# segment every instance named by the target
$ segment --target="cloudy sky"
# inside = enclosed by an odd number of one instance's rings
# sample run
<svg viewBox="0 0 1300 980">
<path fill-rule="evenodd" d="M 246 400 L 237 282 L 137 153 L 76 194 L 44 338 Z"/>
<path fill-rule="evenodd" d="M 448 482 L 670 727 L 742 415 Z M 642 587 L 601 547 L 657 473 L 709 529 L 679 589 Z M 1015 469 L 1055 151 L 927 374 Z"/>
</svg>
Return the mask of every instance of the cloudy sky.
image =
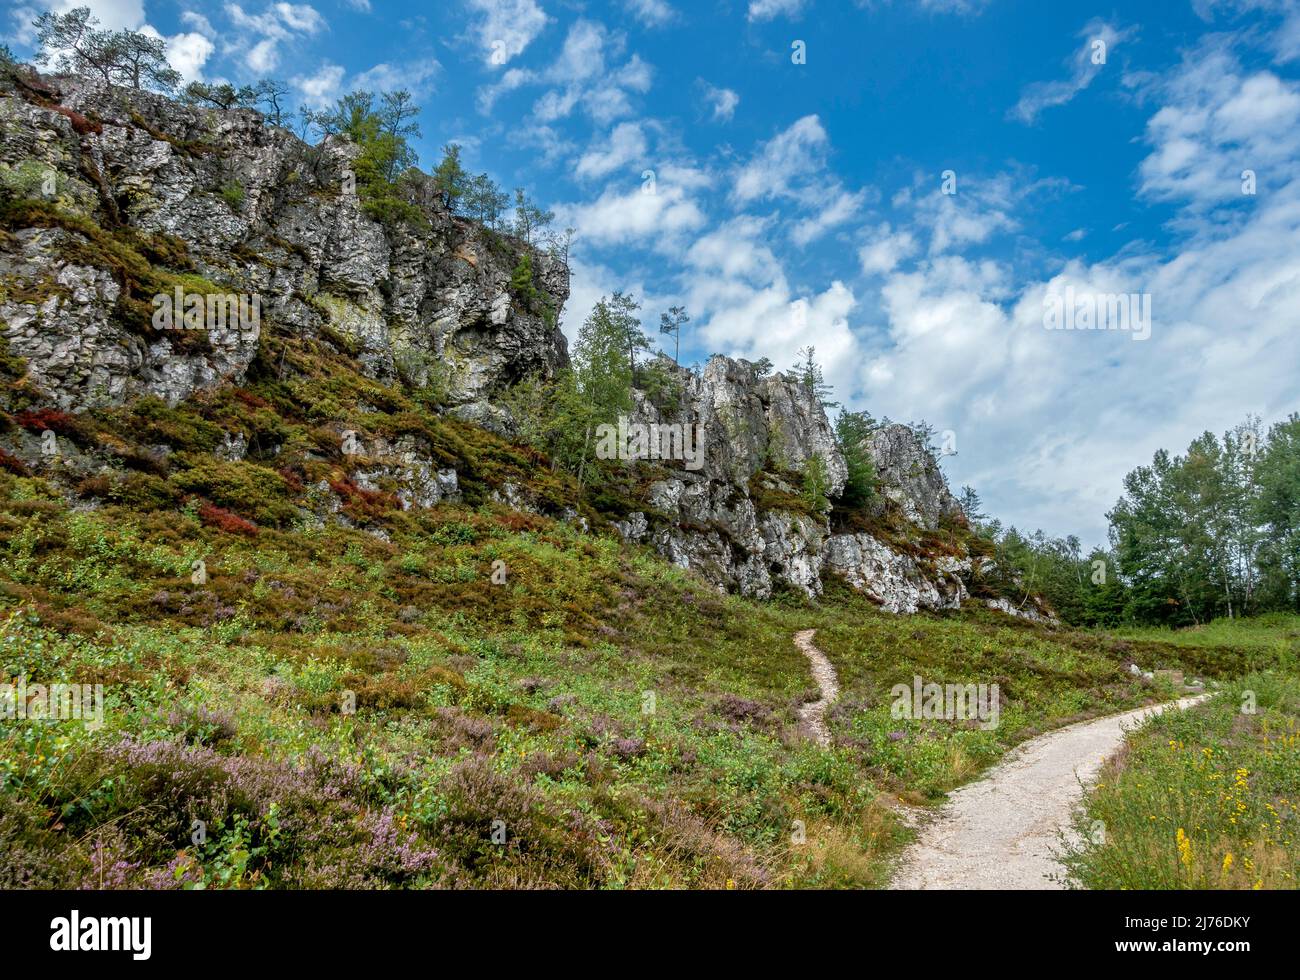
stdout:
<svg viewBox="0 0 1300 980">
<path fill-rule="evenodd" d="M 523 185 L 578 232 L 565 328 L 571 337 L 598 296 L 618 288 L 639 296 L 652 333 L 660 311 L 680 302 L 692 314 L 681 357 L 688 364 L 715 352 L 792 364 L 800 347 L 814 345 L 841 402 L 899 420 L 927 420 L 957 448 L 943 463 L 953 485 L 972 484 L 1003 522 L 1100 542 L 1123 476 L 1161 446 L 1180 451 L 1204 429 L 1220 432 L 1253 413 L 1275 422 L 1300 405 L 1300 0 L 1128 0 L 1112 5 L 1034 0 L 414 0 L 324 0 L 315 4 L 168 0 L 85 0 L 106 25 L 155 31 L 168 39 L 172 62 L 190 78 L 288 81 L 302 103 L 321 104 L 354 87 L 412 89 L 422 106 L 421 164 L 433 166 L 445 141 L 461 142 L 468 163 L 509 187 Z M 1045 309 L 1069 288 L 1074 295 L 1129 294 L 1150 298 L 1151 332 L 1045 330 Z M 40 10 L 72 8 L 71 0 L 9 1 L 6 40 L 19 55 L 32 53 L 30 21 Z"/>
</svg>

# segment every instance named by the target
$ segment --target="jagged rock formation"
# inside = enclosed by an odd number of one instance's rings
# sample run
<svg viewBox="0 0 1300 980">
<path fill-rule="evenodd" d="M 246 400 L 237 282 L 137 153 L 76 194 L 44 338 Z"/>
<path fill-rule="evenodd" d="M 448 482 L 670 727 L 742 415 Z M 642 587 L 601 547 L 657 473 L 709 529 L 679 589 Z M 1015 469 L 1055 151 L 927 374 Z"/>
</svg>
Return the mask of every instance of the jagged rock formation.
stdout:
<svg viewBox="0 0 1300 980">
<path fill-rule="evenodd" d="M 0 92 L 0 186 L 12 206 L 0 236 L 0 327 L 10 352 L 25 361 L 28 382 L 57 409 L 78 412 L 154 396 L 173 406 L 205 391 L 241 384 L 272 330 L 299 338 L 324 337 L 347 350 L 366 376 L 389 386 L 438 387 L 440 404 L 462 420 L 505 435 L 515 424 L 497 396 L 522 377 L 552 377 L 569 359 L 556 319 L 568 293 L 568 269 L 558 258 L 447 212 L 420 175 L 403 185 L 422 217 L 417 223 L 375 221 L 352 190 L 350 169 L 359 151 L 342 137 L 312 147 L 249 110 L 215 111 L 182 106 L 157 95 L 106 88 L 83 79 L 34 79 Z M 666 363 L 679 394 L 663 404 L 638 391 L 633 423 L 690 425 L 703 451 L 698 467 L 667 461 L 655 469 L 639 508 L 605 524 L 725 589 L 763 598 L 784 587 L 817 597 L 834 575 L 894 612 L 955 608 L 973 594 L 1016 615 L 1026 612 L 979 587 L 988 561 L 967 551 L 963 516 L 932 456 L 909 427 L 891 424 L 874 432 L 867 443 L 881 486 L 872 509 L 849 522 L 805 499 L 801 484 L 814 459 L 820 460 L 826 496 L 837 497 L 849 471 L 817 397 L 791 376 L 761 376 L 752 363 L 717 356 L 698 375 Z M 358 437 L 338 423 L 326 427 L 343 448 L 341 460 L 312 448 L 304 457 L 317 467 L 303 481 L 300 515 L 343 522 L 347 499 L 388 496 L 405 510 L 462 499 L 457 469 L 420 434 Z M 154 299 L 174 292 L 254 297 L 258 316 L 239 316 L 196 333 L 157 324 Z M 68 443 L 55 463 L 45 459 L 32 432 L 15 431 L 7 449 L 35 468 L 85 480 L 96 474 L 103 460 Z M 210 451 L 216 459 L 239 465 L 250 451 L 247 432 L 231 430 Z M 522 510 L 538 506 L 513 477 L 493 484 L 487 497 Z M 576 501 L 552 503 L 547 512 L 590 528 Z M 526 256 L 534 287 L 521 297 L 510 285 Z M 264 460 L 278 457 L 279 445 L 259 449 Z M 172 449 L 162 444 L 149 450 L 164 461 Z"/>
<path fill-rule="evenodd" d="M 114 403 L 148 393 L 174 403 L 204 387 L 240 380 L 257 351 L 261 323 L 271 320 L 311 336 L 328 329 L 348 336 L 367 372 L 377 379 L 426 382 L 435 370 L 452 403 L 470 418 L 490 418 L 489 396 L 525 374 L 549 374 L 568 361 L 556 318 L 568 292 L 568 269 L 558 260 L 447 212 L 430 192 L 427 179 L 410 189 L 424 211 L 425 225 L 381 224 L 365 214 L 349 171 L 358 149 L 337 136 L 314 148 L 250 110 L 214 111 L 184 106 L 150 93 L 105 88 L 86 79 L 58 78 L 44 92 L 0 91 L 0 181 L 102 227 L 123 226 L 135 234 L 107 244 L 47 220 L 16 232 L 0 254 L 0 319 L 13 352 L 29 361 L 33 380 L 69 410 Z M 200 278 L 177 280 L 188 291 L 240 294 L 260 299 L 260 322 L 209 326 L 201 344 L 192 334 L 150 328 L 150 290 L 133 267 L 128 242 L 140 253 L 168 251 Z M 510 275 L 525 252 L 531 255 L 539 300 L 530 308 L 510 294 Z"/>
<path fill-rule="evenodd" d="M 699 376 L 677 370 L 683 393 L 674 411 L 663 413 L 642 396 L 632 422 L 646 425 L 682 421 L 695 427 L 704 462 L 695 472 L 682 467 L 649 485 L 647 510 L 634 512 L 615 526 L 627 540 L 648 543 L 670 560 L 730 590 L 765 598 L 781 586 L 819 596 L 825 575 L 837 575 L 893 612 L 956 608 L 972 594 L 968 584 L 988 569 L 988 560 L 961 553 L 955 555 L 887 532 L 894 527 L 936 533 L 946 521 L 964 527 L 963 515 L 931 453 L 912 429 L 902 424 L 885 425 L 872 433 L 866 446 L 879 479 L 878 530 L 836 530 L 833 514 L 818 513 L 801 501 L 800 481 L 812 457 L 820 457 L 827 473 L 827 494 L 833 498 L 843 489 L 848 469 L 823 408 L 806 387 L 787 375 L 759 376 L 751 363 L 715 355 Z M 1004 611 L 1019 612 L 1008 603 Z"/>
</svg>

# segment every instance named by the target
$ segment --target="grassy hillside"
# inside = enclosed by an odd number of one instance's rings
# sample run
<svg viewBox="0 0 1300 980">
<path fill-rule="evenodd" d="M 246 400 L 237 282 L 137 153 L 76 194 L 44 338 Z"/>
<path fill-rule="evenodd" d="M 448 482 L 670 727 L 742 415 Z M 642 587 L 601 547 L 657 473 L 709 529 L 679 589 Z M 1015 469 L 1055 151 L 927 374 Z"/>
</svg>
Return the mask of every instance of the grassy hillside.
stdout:
<svg viewBox="0 0 1300 980">
<path fill-rule="evenodd" d="M 1186 712 L 1164 714 L 1129 739 L 1125 750 L 1108 765 L 1099 784 L 1089 796 L 1082 824 L 1105 823 L 1106 834 L 1073 854 L 1068 865 L 1075 881 L 1089 888 L 1296 888 L 1300 879 L 1300 616 L 1273 615 L 1245 621 L 1220 620 L 1202 627 L 1177 631 L 1141 630 L 1130 635 L 1172 644 L 1194 661 L 1207 651 L 1235 647 L 1255 670 L 1227 684 L 1219 696 Z"/>
<path fill-rule="evenodd" d="M 723 595 L 650 554 L 600 532 L 636 501 L 646 474 L 612 467 L 588 494 L 537 453 L 440 414 L 436 392 L 381 385 L 358 373 L 345 336 L 306 339 L 268 323 L 247 379 L 171 406 L 154 399 L 74 415 L 56 410 L 28 383 L 23 365 L 0 348 L 0 435 L 29 458 L 0 452 L 0 671 L 1 679 L 105 685 L 105 725 L 4 721 L 0 737 L 0 887 L 697 887 L 880 886 L 907 834 L 896 803 L 931 804 L 1022 739 L 1062 723 L 1172 695 L 1127 671 L 1182 666 L 1208 676 L 1236 677 L 1274 654 L 1266 649 L 1050 630 L 977 609 L 939 616 L 894 617 L 834 585 L 818 605 L 788 595 L 764 604 Z M 362 488 L 355 475 L 381 462 L 339 452 L 344 428 L 363 440 L 414 438 L 436 465 L 456 468 L 463 499 L 426 510 L 402 510 L 394 487 Z M 888 689 L 918 673 L 927 681 L 999 683 L 1003 724 L 992 732 L 958 722 L 892 720 Z M 796 709 L 818 693 L 791 634 L 807 627 L 837 668 L 844 693 L 830 715 L 833 748 L 818 749 L 798 733 Z M 511 483 L 536 514 L 505 508 L 494 493 Z M 57 433 L 59 457 L 33 464 L 46 431 Z M 225 433 L 246 437 L 245 457 L 222 456 Z"/>
<path fill-rule="evenodd" d="M 1186 658 L 1208 674 L 1235 672 L 1241 652 L 1052 630 L 977 611 L 943 616 L 892 617 L 856 595 L 835 593 L 818 606 L 790 599 L 763 605 L 719 594 L 658 559 L 562 523 L 484 502 L 385 515 L 385 540 L 358 528 L 260 528 L 255 535 L 189 508 L 150 511 L 124 503 L 70 504 L 42 478 L 0 475 L 0 670 L 6 677 L 105 684 L 106 725 L 8 723 L 0 731 L 0 841 L 9 857 L 0 884 L 176 887 L 666 886 L 739 887 L 880 885 L 906 832 L 890 806 L 896 796 L 923 803 L 974 774 L 1009 746 L 1047 727 L 1168 694 L 1132 678 L 1125 665 L 1178 666 Z M 890 720 L 888 688 L 917 672 L 929 680 L 999 682 L 1005 698 L 1001 727 L 990 733 L 958 723 Z M 817 693 L 791 633 L 810 626 L 841 674 L 844 692 L 830 719 L 836 746 L 824 752 L 798 736 L 794 710 Z M 197 559 L 206 562 L 207 583 L 190 580 Z M 492 582 L 495 561 L 505 562 L 506 583 Z"/>
</svg>

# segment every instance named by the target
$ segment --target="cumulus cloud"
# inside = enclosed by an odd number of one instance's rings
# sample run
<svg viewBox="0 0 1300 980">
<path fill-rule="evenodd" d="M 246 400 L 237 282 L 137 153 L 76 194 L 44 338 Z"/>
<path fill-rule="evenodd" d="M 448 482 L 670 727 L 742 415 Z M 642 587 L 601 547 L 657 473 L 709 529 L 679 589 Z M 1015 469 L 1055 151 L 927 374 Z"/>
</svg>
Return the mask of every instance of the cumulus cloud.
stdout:
<svg viewBox="0 0 1300 980">
<path fill-rule="evenodd" d="M 858 255 L 860 266 L 864 274 L 869 276 L 887 274 L 894 271 L 901 263 L 915 255 L 919 248 L 918 242 L 911 232 L 904 230 L 894 231 L 887 222 L 873 231 L 869 239 L 859 250 Z"/>
<path fill-rule="evenodd" d="M 623 34 L 609 31 L 604 25 L 588 20 L 578 20 L 571 26 L 556 60 L 544 70 L 513 69 L 505 73 L 500 81 L 479 91 L 477 100 L 480 111 L 488 112 L 503 94 L 528 86 L 542 85 L 550 87 L 534 102 L 533 115 L 536 122 L 546 125 L 568 117 L 579 109 L 602 126 L 633 113 L 631 94 L 648 92 L 652 81 L 652 68 L 635 53 L 618 65 L 626 51 L 626 39 Z"/>
<path fill-rule="evenodd" d="M 1178 204 L 1191 219 L 1174 222 L 1178 235 L 1168 248 L 1131 247 L 1101 262 L 1065 261 L 1047 276 L 1025 278 L 1006 261 L 950 255 L 955 239 L 905 271 L 887 246 L 900 230 L 880 228 L 859 256 L 882 275 L 881 320 L 860 376 L 861 404 L 879 414 L 926 419 L 957 434 L 958 454 L 946 463 L 955 482 L 976 485 L 991 509 L 1025 527 L 1079 533 L 1087 543 L 1105 540 L 1104 512 L 1119 497 L 1122 475 L 1147 460 L 1157 448 L 1180 449 L 1207 428 L 1221 431 L 1253 412 L 1273 421 L 1295 407 L 1294 366 L 1300 359 L 1300 148 L 1278 124 L 1294 117 L 1290 85 L 1266 73 L 1243 73 L 1231 60 L 1194 57 L 1152 82 L 1148 96 L 1160 101 L 1145 130 L 1151 153 L 1141 166 L 1146 192 Z M 1150 339 L 1137 343 L 1124 331 L 1065 331 L 1044 329 L 1046 301 L 1067 291 L 1090 296 L 1130 294 L 1149 297 L 1152 320 Z M 1264 138 L 1271 132 L 1285 158 L 1268 193 L 1248 201 L 1222 199 L 1208 175 L 1232 176 L 1236 151 Z M 986 205 L 1012 201 L 1018 188 L 994 181 Z M 1235 221 L 1211 220 L 1206 208 L 1234 209 Z M 926 231 L 920 221 L 906 233 Z M 1180 157 L 1170 147 L 1186 146 Z"/>
<path fill-rule="evenodd" d="M 664 247 L 683 233 L 696 230 L 705 223 L 705 214 L 690 195 L 688 186 L 671 178 L 671 170 L 656 175 L 653 183 L 646 182 L 628 189 L 610 186 L 595 201 L 573 205 L 563 205 L 556 208 L 561 224 L 574 227 L 584 244 L 604 246 L 652 241 Z"/>
<path fill-rule="evenodd" d="M 316 107 L 327 105 L 335 99 L 339 91 L 345 72 L 342 67 L 331 63 L 325 63 L 315 72 L 309 75 L 294 76 L 290 81 L 299 92 L 305 105 Z"/>
<path fill-rule="evenodd" d="M 795 16 L 799 14 L 803 6 L 804 0 L 751 0 L 748 6 L 747 16 L 750 21 L 760 22 L 770 20 L 780 16 Z"/>
<path fill-rule="evenodd" d="M 826 151 L 829 145 L 828 136 L 817 115 L 808 115 L 800 119 L 761 146 L 759 150 L 736 174 L 733 189 L 733 197 L 742 204 L 759 199 L 789 195 L 810 176 L 824 169 Z"/>
<path fill-rule="evenodd" d="M 185 32 L 165 38 L 167 60 L 187 81 L 202 80 L 204 67 L 215 49 L 214 43 L 200 32 Z"/>
<path fill-rule="evenodd" d="M 1243 171 L 1251 170 L 1265 187 L 1290 179 L 1300 155 L 1300 85 L 1267 71 L 1245 72 L 1225 45 L 1214 41 L 1189 53 L 1177 70 L 1149 84 L 1146 94 L 1165 103 L 1147 123 L 1145 138 L 1153 150 L 1140 165 L 1141 191 L 1156 200 L 1187 202 L 1197 213 L 1225 203 L 1242 204 Z"/>
<path fill-rule="evenodd" d="M 264 75 L 273 71 L 280 63 L 280 45 L 291 39 L 317 35 L 329 28 L 325 19 L 310 5 L 281 2 L 268 5 L 261 13 L 248 12 L 240 3 L 226 3 L 224 10 L 231 23 L 240 35 L 231 47 L 245 51 L 245 65 L 255 74 Z"/>
<path fill-rule="evenodd" d="M 434 89 L 433 81 L 441 70 L 441 64 L 435 59 L 426 57 L 415 61 L 400 64 L 380 63 L 354 77 L 350 88 L 370 91 L 385 92 L 405 89 L 417 96 L 426 95 Z"/>
<path fill-rule="evenodd" d="M 547 16 L 535 0 L 467 0 L 469 8 L 476 16 L 473 29 L 482 50 L 485 63 L 492 67 L 504 65 L 522 53 L 542 31 L 548 22 Z"/>
<path fill-rule="evenodd" d="M 618 124 L 605 142 L 595 143 L 585 152 L 576 165 L 575 172 L 580 177 L 602 177 L 617 169 L 643 160 L 647 152 L 647 141 L 641 124 L 631 122 Z"/>
<path fill-rule="evenodd" d="M 728 88 L 717 87 L 707 82 L 701 82 L 705 99 L 711 109 L 711 118 L 717 122 L 729 122 L 733 117 L 740 100 L 738 93 Z"/>
<path fill-rule="evenodd" d="M 103 28 L 114 30 L 129 29 L 133 30 L 141 28 L 146 22 L 143 0 L 37 0 L 36 6 L 43 12 L 48 11 L 63 14 L 80 7 L 87 7 L 100 22 Z"/>
<path fill-rule="evenodd" d="M 664 0 L 624 0 L 624 7 L 646 27 L 660 27 L 670 23 L 677 18 L 677 11 Z"/>
</svg>

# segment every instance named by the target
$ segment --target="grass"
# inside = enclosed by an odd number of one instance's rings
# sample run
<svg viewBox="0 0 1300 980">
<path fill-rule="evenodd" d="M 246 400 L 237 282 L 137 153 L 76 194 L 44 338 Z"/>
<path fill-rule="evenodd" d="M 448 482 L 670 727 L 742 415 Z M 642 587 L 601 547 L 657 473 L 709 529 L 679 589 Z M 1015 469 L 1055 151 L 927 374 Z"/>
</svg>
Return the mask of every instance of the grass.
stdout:
<svg viewBox="0 0 1300 980">
<path fill-rule="evenodd" d="M 978 773 L 1016 742 L 1046 728 L 1167 695 L 1128 674 L 1129 641 L 1022 624 L 988 612 L 895 618 L 856 595 L 834 593 L 818 606 L 789 598 L 766 605 L 720 594 L 657 558 L 565 524 L 484 504 L 387 516 L 388 542 L 349 528 L 264 527 L 255 539 L 203 521 L 196 511 L 142 513 L 122 504 L 76 511 L 42 479 L 0 476 L 1 670 L 6 677 L 105 684 L 108 711 L 103 729 L 29 722 L 7 725 L 0 746 L 0 837 L 15 858 L 4 873 L 8 885 L 268 887 L 880 887 L 908 833 L 887 803 L 892 794 L 923 804 Z M 1001 726 L 991 733 L 955 722 L 891 720 L 887 689 L 917 672 L 928 680 L 998 682 L 1005 696 Z M 809 626 L 840 672 L 844 692 L 830 719 L 835 745 L 823 752 L 797 735 L 795 710 L 816 695 L 806 662 L 791 642 L 792 632 Z M 206 562 L 207 583 L 190 581 L 195 560 Z M 1147 642 L 1173 663 L 1180 647 Z M 504 585 L 491 582 L 497 560 L 508 570 Z M 204 844 L 192 842 L 196 820 L 207 829 Z"/>
<path fill-rule="evenodd" d="M 893 616 L 833 582 L 818 604 L 787 594 L 765 604 L 722 594 L 643 549 L 628 548 L 608 533 L 610 519 L 638 507 L 643 476 L 613 466 L 584 489 L 538 453 L 441 414 L 425 394 L 362 376 L 351 354 L 343 310 L 321 299 L 322 328 L 314 339 L 265 320 L 259 350 L 240 387 L 223 385 L 171 407 L 156 398 L 75 415 L 53 411 L 0 342 L 0 432 L 58 429 L 70 475 L 45 478 L 6 452 L 0 463 L 0 679 L 104 685 L 105 725 L 6 720 L 0 737 L 0 887 L 303 888 L 537 887 L 670 888 L 881 887 L 908 835 L 893 798 L 930 806 L 1025 738 L 1068 722 L 1173 696 L 1166 682 L 1146 683 L 1128 669 L 1175 668 L 1226 680 L 1294 664 L 1294 645 L 1278 644 L 1279 623 L 1117 636 L 1029 625 L 979 607 L 941 615 Z M 167 237 L 108 231 L 43 202 L 17 202 L 0 214 L 0 228 L 61 227 L 87 260 L 114 270 L 127 290 L 119 314 L 143 325 L 138 298 L 179 281 L 202 291 L 182 246 Z M 455 468 L 462 499 L 427 510 L 401 510 L 390 473 L 364 488 L 358 481 L 377 461 L 340 452 L 345 428 L 366 446 L 406 439 L 437 468 Z M 926 682 L 998 684 L 1002 724 L 893 719 L 889 689 L 919 674 Z M 817 749 L 797 732 L 797 708 L 818 695 L 792 633 L 809 628 L 838 670 L 843 693 L 828 718 L 833 746 Z M 867 525 L 910 553 L 942 555 L 976 543 L 962 527 L 927 534 L 883 520 Z M 799 509 L 798 496 L 760 479 L 760 505 Z M 535 512 L 507 510 L 493 496 L 511 482 Z M 232 433 L 248 447 L 243 460 L 218 456 Z M 1273 734 L 1288 711 L 1261 696 Z"/>
<path fill-rule="evenodd" d="M 1240 889 L 1296 889 L 1300 863 L 1300 678 L 1296 669 L 1300 650 L 1300 617 L 1276 615 L 1245 621 L 1222 621 L 1160 637 L 1180 648 L 1202 650 L 1232 645 L 1274 665 L 1231 681 L 1210 701 L 1186 711 L 1165 714 L 1129 737 L 1123 752 L 1105 768 L 1080 817 L 1080 829 L 1101 823 L 1105 835 L 1088 834 L 1069 854 L 1067 865 L 1073 883 L 1091 888 Z"/>
</svg>

